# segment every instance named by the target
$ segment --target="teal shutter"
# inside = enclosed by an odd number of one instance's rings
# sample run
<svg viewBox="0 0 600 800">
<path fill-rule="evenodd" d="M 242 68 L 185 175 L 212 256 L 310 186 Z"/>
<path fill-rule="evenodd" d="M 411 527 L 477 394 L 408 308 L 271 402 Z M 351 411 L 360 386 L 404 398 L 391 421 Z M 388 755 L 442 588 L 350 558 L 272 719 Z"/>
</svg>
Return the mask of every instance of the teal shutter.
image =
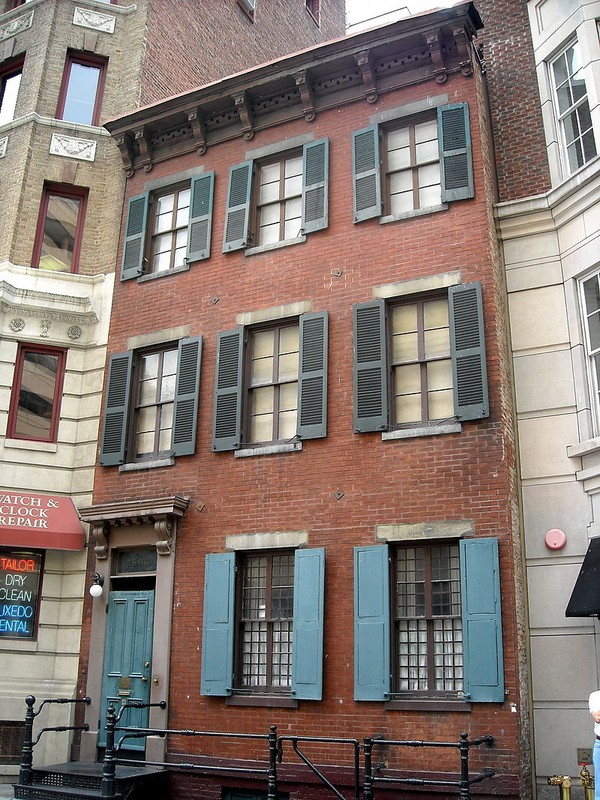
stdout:
<svg viewBox="0 0 600 800">
<path fill-rule="evenodd" d="M 109 366 L 108 381 L 105 404 L 103 428 L 100 453 L 100 464 L 104 466 L 120 465 L 125 461 L 126 441 L 131 385 L 133 351 L 128 352 L 111 356 Z"/>
<path fill-rule="evenodd" d="M 328 224 L 328 184 L 329 162 L 329 139 L 325 139 L 305 144 L 303 148 L 303 175 L 302 198 L 302 233 L 304 234 L 326 228 Z"/>
<path fill-rule="evenodd" d="M 380 216 L 382 211 L 379 141 L 379 128 L 375 125 L 368 128 L 353 132 L 353 178 L 354 200 L 354 223 Z"/>
<path fill-rule="evenodd" d="M 146 193 L 129 199 L 126 223 L 121 276 L 122 281 L 138 277 L 144 272 L 144 252 L 149 201 L 149 194 Z"/>
<path fill-rule="evenodd" d="M 465 694 L 472 702 L 504 702 L 504 692 L 501 607 L 499 571 L 498 542 L 496 538 L 462 539 L 460 543 L 461 573 L 461 593 L 464 649 Z"/>
<path fill-rule="evenodd" d="M 224 696 L 231 694 L 233 676 L 235 593 L 235 553 L 223 553 L 206 555 L 205 570 L 204 605 L 201 676 L 201 695 Z"/>
<path fill-rule="evenodd" d="M 172 447 L 174 456 L 192 455 L 195 451 L 195 446 L 197 423 L 202 342 L 202 337 L 196 337 L 181 340 L 179 344 L 177 377 L 174 414 Z"/>
<path fill-rule="evenodd" d="M 438 137 L 440 158 L 442 202 L 448 202 L 474 197 L 474 191 L 473 170 L 469 118 L 469 112 L 467 102 L 438 107 Z"/>
<path fill-rule="evenodd" d="M 390 626 L 389 550 L 386 545 L 356 547 L 354 551 L 354 572 L 355 588 L 354 611 L 354 642 L 355 700 L 385 700 L 390 691 L 390 673 L 391 669 L 390 642 Z"/>
<path fill-rule="evenodd" d="M 208 259 L 210 256 L 213 200 L 214 182 L 214 171 L 194 178 L 191 182 L 190 213 L 188 225 L 188 237 L 186 259 L 188 264 L 194 261 Z"/>
<path fill-rule="evenodd" d="M 302 439 L 321 438 L 326 436 L 327 422 L 327 365 L 328 317 L 326 311 L 317 313 L 305 314 L 300 317 L 299 388 L 299 401 L 297 431 L 298 437 Z"/>
<path fill-rule="evenodd" d="M 388 423 L 387 356 L 385 322 L 385 306 L 382 300 L 355 305 L 353 309 L 354 325 L 354 430 L 359 433 L 385 430 Z"/>
<path fill-rule="evenodd" d="M 241 441 L 241 419 L 243 364 L 243 328 L 227 332 L 223 332 L 218 335 L 215 398 L 214 405 L 213 450 L 217 452 L 239 448 Z"/>
<path fill-rule="evenodd" d="M 306 549 L 295 551 L 294 582 L 292 676 L 292 691 L 295 698 L 306 700 L 322 700 L 323 644 L 325 548 Z"/>
<path fill-rule="evenodd" d="M 449 307 L 455 414 L 460 421 L 484 418 L 489 416 L 489 403 L 481 284 L 477 282 L 449 287 Z"/>
<path fill-rule="evenodd" d="M 230 168 L 229 183 L 227 200 L 223 252 L 228 252 L 246 247 L 247 243 L 250 211 L 250 202 L 253 166 L 253 161 L 246 161 Z"/>
</svg>

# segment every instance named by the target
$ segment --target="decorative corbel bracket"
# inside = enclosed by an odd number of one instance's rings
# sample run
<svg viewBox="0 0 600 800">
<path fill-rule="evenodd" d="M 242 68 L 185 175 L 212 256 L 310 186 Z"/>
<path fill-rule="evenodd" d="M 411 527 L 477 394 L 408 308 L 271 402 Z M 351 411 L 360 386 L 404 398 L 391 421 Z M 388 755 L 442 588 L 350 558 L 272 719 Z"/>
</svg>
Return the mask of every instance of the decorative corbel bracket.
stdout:
<svg viewBox="0 0 600 800">
<path fill-rule="evenodd" d="M 94 550 L 97 559 L 104 560 L 108 558 L 109 549 L 108 548 L 108 536 L 109 526 L 107 522 L 103 521 L 91 524 L 91 533 L 95 543 Z"/>
<path fill-rule="evenodd" d="M 371 60 L 370 51 L 366 50 L 355 54 L 355 60 L 361 71 L 362 78 L 365 89 L 365 97 L 368 103 L 374 104 L 378 99 L 378 92 L 376 84 L 376 79 Z"/>
<path fill-rule="evenodd" d="M 145 172 L 150 172 L 153 167 L 152 151 L 150 133 L 146 126 L 142 126 L 141 128 L 134 130 L 134 138 L 139 148 L 140 156 L 140 162 Z"/>
<path fill-rule="evenodd" d="M 469 45 L 469 41 L 463 26 L 457 26 L 452 32 L 455 40 L 460 61 L 460 68 L 461 72 L 464 76 L 469 77 L 473 75 L 473 63 L 470 52 Z"/>
<path fill-rule="evenodd" d="M 438 84 L 444 84 L 448 78 L 448 71 L 443 59 L 440 33 L 437 29 L 424 34 L 425 40 L 430 54 L 433 70 L 433 74 L 435 79 Z"/>
<path fill-rule="evenodd" d="M 247 140 L 251 140 L 254 136 L 254 132 L 252 112 L 250 99 L 247 92 L 243 92 L 232 97 L 236 108 L 238 112 L 244 138 Z"/>
<path fill-rule="evenodd" d="M 197 108 L 187 110 L 187 119 L 191 126 L 196 146 L 196 153 L 201 156 L 205 154 L 207 150 L 206 133 L 206 128 L 204 120 L 199 109 Z"/>
<path fill-rule="evenodd" d="M 122 158 L 124 171 L 127 177 L 131 177 L 134 173 L 134 157 L 131 139 L 129 133 L 124 133 L 115 137 L 115 140 Z"/>
<path fill-rule="evenodd" d="M 316 117 L 316 112 L 314 106 L 314 97 L 312 83 L 308 70 L 303 70 L 295 75 L 295 82 L 300 93 L 301 99 L 304 109 L 304 115 L 305 121 L 310 122 L 314 121 Z"/>
<path fill-rule="evenodd" d="M 158 555 L 163 556 L 172 554 L 172 541 L 175 528 L 174 520 L 168 516 L 163 519 L 153 521 L 156 535 L 156 547 Z"/>
</svg>

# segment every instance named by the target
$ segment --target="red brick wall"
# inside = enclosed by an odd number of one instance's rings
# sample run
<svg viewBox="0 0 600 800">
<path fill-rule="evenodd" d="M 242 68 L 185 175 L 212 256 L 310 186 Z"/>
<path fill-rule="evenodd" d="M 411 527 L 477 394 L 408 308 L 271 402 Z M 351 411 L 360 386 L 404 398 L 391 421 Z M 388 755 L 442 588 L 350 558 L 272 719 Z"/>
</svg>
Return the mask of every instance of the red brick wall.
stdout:
<svg viewBox="0 0 600 800">
<path fill-rule="evenodd" d="M 345 34 L 344 0 L 327 0 L 321 3 L 320 27 L 306 9 L 305 0 L 258 0 L 254 23 L 235 0 L 183 0 L 177 3 L 177 14 L 173 14 L 170 3 L 160 0 L 151 0 L 148 27 L 148 35 L 141 103 L 146 104 L 241 71 Z"/>
<path fill-rule="evenodd" d="M 122 352 L 129 337 L 187 323 L 204 341 L 197 456 L 179 458 L 173 467 L 120 474 L 115 468 L 97 470 L 94 503 L 176 494 L 191 496 L 191 505 L 178 530 L 169 699 L 169 727 L 266 733 L 272 723 L 282 730 L 306 735 L 358 737 L 379 734 L 392 738 L 456 741 L 463 729 L 474 737 L 490 733 L 498 739 L 492 751 L 473 754 L 473 770 L 489 765 L 504 774 L 497 789 L 517 797 L 516 782 L 523 765 L 519 747 L 520 716 L 510 711 L 510 703 L 521 704 L 520 656 L 516 633 L 518 600 L 514 564 L 515 515 L 511 500 L 514 472 L 508 393 L 500 390 L 508 375 L 502 316 L 500 274 L 489 201 L 494 189 L 490 147 L 481 145 L 487 132 L 478 79 L 453 75 L 445 86 L 416 85 L 372 104 L 359 103 L 321 113 L 313 124 L 299 121 L 259 133 L 250 144 L 241 138 L 209 149 L 201 161 L 195 154 L 155 166 L 151 179 L 201 164 L 216 172 L 212 257 L 183 273 L 140 284 L 132 280 L 116 286 L 110 352 Z M 383 704 L 353 701 L 353 546 L 373 543 L 375 524 L 473 519 L 476 536 L 497 536 L 500 542 L 503 606 L 506 703 L 474 705 L 471 713 L 447 712 L 384 711 Z M 204 554 L 223 551 L 226 534 L 307 530 L 311 547 L 326 547 L 325 652 L 323 702 L 301 702 L 297 710 L 228 706 L 220 699 L 199 696 Z M 352 304 L 371 299 L 374 285 L 425 277 L 459 269 L 463 282 L 479 280 L 483 283 L 491 404 L 490 419 L 464 423 L 461 434 L 383 442 L 378 434 L 354 435 L 352 415 Z M 235 327 L 235 314 L 310 299 L 314 311 L 328 310 L 330 323 L 328 437 L 305 442 L 302 453 L 235 459 L 233 453 L 211 453 L 216 333 Z M 475 199 L 451 204 L 447 211 L 384 225 L 375 220 L 352 224 L 351 132 L 367 125 L 371 114 L 441 92 L 470 103 L 476 189 Z M 309 236 L 305 243 L 249 257 L 240 252 L 221 254 L 228 167 L 245 159 L 246 150 L 310 131 L 330 138 L 330 228 Z M 172 752 L 211 754 L 213 745 L 186 738 L 169 742 Z M 431 753 L 417 750 L 402 757 L 406 768 L 423 769 L 432 765 Z M 440 750 L 435 755 L 435 768 L 457 771 L 457 753 Z M 140 171 L 129 181 L 128 194 L 139 194 L 149 176 Z M 248 748 L 228 743 L 220 755 L 248 755 Z M 334 763 L 349 764 L 347 755 L 341 753 Z"/>
<path fill-rule="evenodd" d="M 500 200 L 506 201 L 546 192 L 550 187 L 550 182 L 540 104 L 526 0 L 476 0 L 475 4 L 483 20 L 484 28 L 478 35 L 477 43 L 482 45 L 486 66 L 492 119 L 494 131 Z"/>
</svg>

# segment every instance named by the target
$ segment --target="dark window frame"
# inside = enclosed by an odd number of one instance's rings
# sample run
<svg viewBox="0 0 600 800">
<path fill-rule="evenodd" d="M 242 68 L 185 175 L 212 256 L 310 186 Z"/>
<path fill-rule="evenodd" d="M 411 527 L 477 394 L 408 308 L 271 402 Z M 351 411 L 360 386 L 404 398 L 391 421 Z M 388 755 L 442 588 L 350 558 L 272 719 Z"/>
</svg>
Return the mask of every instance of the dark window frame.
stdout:
<svg viewBox="0 0 600 800">
<path fill-rule="evenodd" d="M 292 383 L 297 383 L 296 428 L 297 422 L 299 399 L 298 393 L 299 389 L 300 357 L 298 348 L 298 368 L 295 380 L 289 379 L 282 380 L 272 372 L 273 381 L 252 386 L 251 368 L 253 353 L 254 336 L 258 333 L 270 331 L 276 331 L 273 357 L 274 372 L 279 353 L 279 346 L 282 330 L 296 328 L 300 338 L 300 322 L 298 317 L 289 317 L 274 323 L 248 326 L 245 330 L 245 342 L 243 382 L 242 424 L 245 446 L 254 447 L 273 445 L 289 441 L 289 438 L 282 438 L 278 436 L 279 430 L 278 416 L 280 408 L 280 395 L 282 386 Z M 251 436 L 251 407 L 253 390 L 266 386 L 275 386 L 272 416 L 273 420 L 272 427 L 274 438 L 269 440 L 254 440 Z"/>
<path fill-rule="evenodd" d="M 172 453 L 172 445 L 166 450 L 160 450 L 158 446 L 160 439 L 160 422 L 163 406 L 169 404 L 173 406 L 173 418 L 171 424 L 171 435 L 170 439 L 172 443 L 176 389 L 178 374 L 178 343 L 166 343 L 162 346 L 142 349 L 134 351 L 134 357 L 132 377 L 132 393 L 129 411 L 129 415 L 127 451 L 129 454 L 128 463 L 141 463 L 171 457 Z M 163 401 L 155 395 L 153 403 L 142 404 L 140 400 L 143 357 L 154 355 L 159 355 L 159 366 L 156 389 L 159 393 L 160 381 L 163 377 L 164 353 L 174 353 L 176 358 L 173 389 L 173 398 L 167 401 Z M 151 453 L 137 454 L 136 442 L 138 431 L 138 417 L 142 407 L 146 408 L 151 407 L 155 409 L 154 420 L 154 448 Z"/>
<path fill-rule="evenodd" d="M 70 185 L 50 183 L 44 184 L 38 217 L 32 257 L 32 266 L 39 268 L 42 251 L 48 209 L 51 197 L 56 196 L 80 201 L 73 241 L 71 269 L 63 272 L 78 273 L 84 225 L 87 207 L 88 189 L 84 187 L 78 187 Z"/>
<path fill-rule="evenodd" d="M 9 408 L 7 431 L 7 438 L 20 440 L 53 443 L 57 442 L 62 397 L 66 364 L 67 350 L 63 348 L 28 343 L 21 343 L 18 348 Z M 27 353 L 55 356 L 58 358 L 52 404 L 50 428 L 48 437 L 35 437 L 16 434 L 16 429 L 19 413 L 21 388 L 23 379 L 23 370 Z"/>
<path fill-rule="evenodd" d="M 17 75 L 22 76 L 23 72 L 25 56 L 23 55 L 10 60 L 0 66 L 0 113 L 4 102 L 6 87 L 6 82 Z M 15 100 L 15 112 L 18 101 L 18 94 L 20 90 L 20 85 L 17 91 L 17 96 Z M 7 124 L 15 118 L 15 114 L 13 111 L 13 116 L 3 124 Z"/>
<path fill-rule="evenodd" d="M 108 60 L 107 58 L 69 50 L 66 57 L 58 100 L 56 115 L 57 119 L 63 120 L 67 123 L 78 124 L 88 124 L 97 127 L 100 123 L 100 111 L 104 93 Z M 97 68 L 99 72 L 91 118 L 89 122 L 83 123 L 65 119 L 64 114 L 67 102 L 70 77 L 73 65 L 79 65 Z"/>
<path fill-rule="evenodd" d="M 314 21 L 320 27 L 320 12 L 321 10 L 320 5 L 320 0 L 305 0 L 305 5 L 307 10 Z"/>
<path fill-rule="evenodd" d="M 391 637 L 392 692 L 394 700 L 407 699 L 453 699 L 462 698 L 464 691 L 464 648 L 463 641 L 460 561 L 458 540 L 429 540 L 425 542 L 409 542 L 405 544 L 397 544 L 391 549 L 392 565 L 390 572 L 390 585 Z M 400 665 L 401 643 L 399 631 L 403 620 L 407 622 L 424 619 L 426 631 L 426 666 L 428 689 L 409 688 L 405 689 L 400 686 Z M 452 655 L 460 661 L 461 678 L 454 678 L 459 685 L 454 689 L 435 689 L 435 640 L 434 623 L 436 619 L 451 619 L 460 621 L 460 646 Z M 412 549 L 422 551 L 423 555 L 423 614 L 403 615 L 398 614 L 399 553 Z M 457 588 L 458 610 L 453 613 L 441 614 L 434 614 L 434 582 L 432 576 L 432 552 L 438 548 L 453 548 L 452 558 L 458 570 Z M 405 656 L 410 660 L 410 654 L 407 650 Z"/>
<path fill-rule="evenodd" d="M 235 614 L 235 636 L 234 651 L 235 679 L 234 694 L 245 695 L 276 695 L 286 697 L 291 696 L 292 686 L 294 616 L 293 612 L 294 582 L 294 548 L 277 550 L 259 550 L 236 553 L 236 563 L 238 579 L 236 583 Z M 266 659 L 266 681 L 264 685 L 243 685 L 243 666 L 244 650 L 243 637 L 245 624 L 252 622 L 266 622 L 267 628 Z M 244 580 L 247 564 L 251 558 L 267 558 L 265 589 L 266 600 L 264 617 L 243 617 L 243 600 Z M 292 597 L 289 617 L 277 617 L 269 616 L 273 603 L 273 560 L 279 556 L 285 556 L 291 559 Z M 284 686 L 277 686 L 272 683 L 274 649 L 273 648 L 273 629 L 276 622 L 282 620 L 289 622 L 291 635 L 288 642 L 289 648 L 288 657 L 289 683 Z"/>
</svg>

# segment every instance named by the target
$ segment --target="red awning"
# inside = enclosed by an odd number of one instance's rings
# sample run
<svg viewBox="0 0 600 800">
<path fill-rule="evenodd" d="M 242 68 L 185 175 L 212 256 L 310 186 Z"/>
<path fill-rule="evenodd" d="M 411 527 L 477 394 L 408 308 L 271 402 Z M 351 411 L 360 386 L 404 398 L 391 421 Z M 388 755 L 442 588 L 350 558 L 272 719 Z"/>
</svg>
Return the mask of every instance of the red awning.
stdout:
<svg viewBox="0 0 600 800">
<path fill-rule="evenodd" d="M 39 549 L 82 550 L 85 543 L 82 523 L 71 499 L 67 497 L 19 492 L 0 492 L 0 545 L 14 547 L 26 547 Z"/>
</svg>

